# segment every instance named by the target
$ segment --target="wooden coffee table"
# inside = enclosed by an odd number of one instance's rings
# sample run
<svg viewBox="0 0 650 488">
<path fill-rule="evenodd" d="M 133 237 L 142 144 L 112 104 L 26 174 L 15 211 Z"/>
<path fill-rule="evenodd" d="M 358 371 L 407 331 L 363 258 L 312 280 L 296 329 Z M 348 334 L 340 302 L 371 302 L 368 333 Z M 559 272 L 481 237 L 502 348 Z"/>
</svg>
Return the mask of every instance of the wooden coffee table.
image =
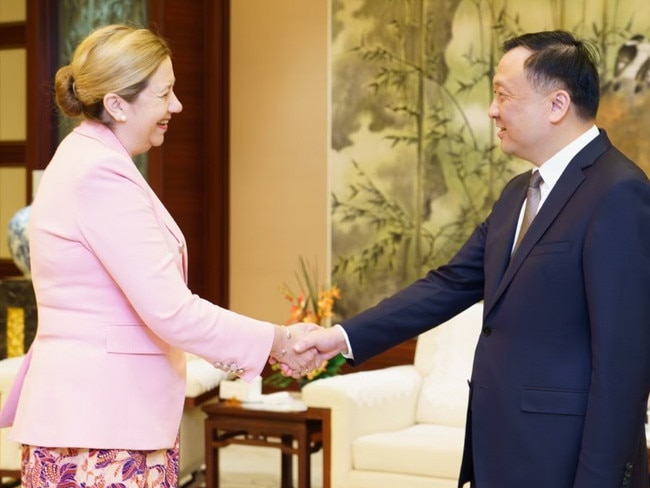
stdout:
<svg viewBox="0 0 650 488">
<path fill-rule="evenodd" d="M 309 488 L 311 484 L 311 454 L 323 449 L 323 488 L 330 488 L 330 410 L 326 408 L 309 408 L 305 411 L 293 412 L 272 411 L 234 405 L 222 401 L 205 405 L 202 409 L 207 414 L 205 428 L 206 488 L 219 488 L 219 449 L 232 444 L 279 448 L 281 452 L 281 488 L 292 488 L 292 456 L 296 455 L 298 459 L 298 488 Z"/>
</svg>

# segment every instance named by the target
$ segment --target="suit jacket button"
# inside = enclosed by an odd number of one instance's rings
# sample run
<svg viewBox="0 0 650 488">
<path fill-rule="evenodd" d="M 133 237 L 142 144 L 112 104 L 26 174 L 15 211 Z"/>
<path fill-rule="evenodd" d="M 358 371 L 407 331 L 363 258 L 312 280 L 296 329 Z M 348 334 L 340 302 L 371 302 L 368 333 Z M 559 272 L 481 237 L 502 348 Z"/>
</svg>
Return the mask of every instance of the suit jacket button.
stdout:
<svg viewBox="0 0 650 488">
<path fill-rule="evenodd" d="M 485 336 L 489 336 L 490 335 L 492 331 L 491 328 L 487 327 L 484 327 L 482 331 Z"/>
</svg>

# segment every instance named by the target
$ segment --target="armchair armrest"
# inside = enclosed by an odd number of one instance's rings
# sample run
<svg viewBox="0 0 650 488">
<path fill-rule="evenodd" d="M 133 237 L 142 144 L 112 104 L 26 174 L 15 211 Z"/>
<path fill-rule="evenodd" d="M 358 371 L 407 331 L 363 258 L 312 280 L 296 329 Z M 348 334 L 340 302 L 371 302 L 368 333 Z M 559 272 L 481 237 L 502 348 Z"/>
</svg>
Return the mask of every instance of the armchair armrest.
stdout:
<svg viewBox="0 0 650 488">
<path fill-rule="evenodd" d="M 302 399 L 308 406 L 329 408 L 331 413 L 331 424 L 332 486 L 348 486 L 348 478 L 352 463 L 352 442 L 359 436 L 371 433 L 397 430 L 413 424 L 422 377 L 413 365 L 402 365 L 376 370 L 351 373 L 323 379 L 309 383 L 302 388 Z"/>
<path fill-rule="evenodd" d="M 221 381 L 228 378 L 229 374 L 215 367 L 207 361 L 193 354 L 186 353 L 187 363 L 185 403 L 185 408 L 194 408 L 208 401 L 218 397 L 219 387 Z"/>
<path fill-rule="evenodd" d="M 3 477 L 20 479 L 21 459 L 21 445 L 9 439 L 10 429 L 0 429 L 0 471 Z M 19 357 L 7 358 L 0 360 L 0 409 L 4 406 L 5 402 L 24 359 L 24 355 Z"/>
</svg>

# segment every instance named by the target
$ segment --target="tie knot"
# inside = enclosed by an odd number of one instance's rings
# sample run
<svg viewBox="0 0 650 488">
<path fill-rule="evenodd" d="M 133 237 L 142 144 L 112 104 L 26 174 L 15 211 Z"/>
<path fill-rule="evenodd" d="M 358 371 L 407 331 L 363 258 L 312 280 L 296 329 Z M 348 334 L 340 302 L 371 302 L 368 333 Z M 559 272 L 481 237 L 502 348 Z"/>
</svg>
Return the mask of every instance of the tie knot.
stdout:
<svg viewBox="0 0 650 488">
<path fill-rule="evenodd" d="M 531 177 L 529 183 L 529 187 L 532 188 L 538 188 L 543 180 L 541 176 L 539 171 L 534 171 L 531 175 Z"/>
</svg>

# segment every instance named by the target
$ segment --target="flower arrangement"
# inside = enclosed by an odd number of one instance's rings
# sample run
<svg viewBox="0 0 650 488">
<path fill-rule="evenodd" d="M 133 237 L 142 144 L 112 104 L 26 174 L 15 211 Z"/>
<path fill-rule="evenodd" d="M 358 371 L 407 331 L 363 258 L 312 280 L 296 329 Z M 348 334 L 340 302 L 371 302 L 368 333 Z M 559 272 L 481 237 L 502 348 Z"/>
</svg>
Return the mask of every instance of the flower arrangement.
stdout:
<svg viewBox="0 0 650 488">
<path fill-rule="evenodd" d="M 281 290 L 284 297 L 290 304 L 290 315 L 286 323 L 288 325 L 300 322 L 308 322 L 317 324 L 323 327 L 331 327 L 330 321 L 334 304 L 340 297 L 340 289 L 336 286 L 322 289 L 319 283 L 317 270 L 315 266 L 310 267 L 301 256 L 300 261 L 300 272 L 296 272 L 296 278 L 299 288 L 297 294 L 288 286 L 284 284 Z M 298 379 L 284 376 L 280 371 L 280 367 L 276 364 L 271 367 L 275 371 L 265 379 L 264 383 L 273 386 L 283 388 L 288 386 L 294 381 L 301 386 L 314 380 L 337 375 L 345 362 L 345 358 L 340 354 L 324 362 L 321 368 L 312 371 L 305 377 Z"/>
</svg>

